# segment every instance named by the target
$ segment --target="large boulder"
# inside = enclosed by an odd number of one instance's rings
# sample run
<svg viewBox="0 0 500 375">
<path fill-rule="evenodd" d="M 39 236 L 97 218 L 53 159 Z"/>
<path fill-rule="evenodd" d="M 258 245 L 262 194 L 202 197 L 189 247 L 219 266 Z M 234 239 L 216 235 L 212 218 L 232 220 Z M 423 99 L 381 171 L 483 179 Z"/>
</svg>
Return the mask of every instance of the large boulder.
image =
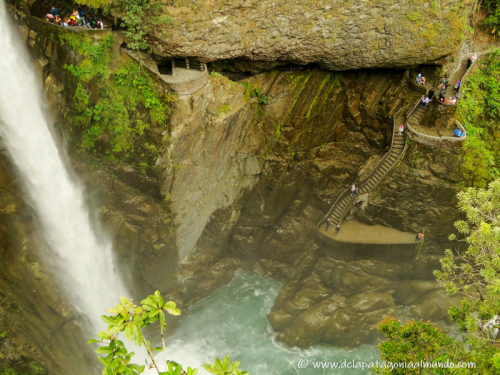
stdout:
<svg viewBox="0 0 500 375">
<path fill-rule="evenodd" d="M 197 57 L 207 62 L 225 59 L 238 59 L 247 61 L 236 63 L 240 69 L 267 69 L 278 61 L 289 61 L 301 64 L 317 62 L 327 69 L 340 70 L 380 67 L 400 67 L 433 62 L 457 50 L 460 46 L 462 29 L 466 27 L 467 16 L 474 1 L 444 0 L 436 3 L 431 1 L 390 0 L 357 2 L 337 0 L 332 1 L 274 0 L 238 0 L 227 2 L 212 0 L 194 4 L 173 2 L 174 6 L 164 6 L 164 10 L 174 22 L 157 26 L 148 38 L 155 55 Z"/>
</svg>

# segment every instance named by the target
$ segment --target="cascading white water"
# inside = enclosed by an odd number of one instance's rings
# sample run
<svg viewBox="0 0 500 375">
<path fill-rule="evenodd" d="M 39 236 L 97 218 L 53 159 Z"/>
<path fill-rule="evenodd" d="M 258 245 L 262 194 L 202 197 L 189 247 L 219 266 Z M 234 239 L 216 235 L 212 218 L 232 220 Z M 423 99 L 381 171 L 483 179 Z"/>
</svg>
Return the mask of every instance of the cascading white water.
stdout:
<svg viewBox="0 0 500 375">
<path fill-rule="evenodd" d="M 63 161 L 44 115 L 42 91 L 27 52 L 15 30 L 10 24 L 4 2 L 0 0 L 0 49 L 2 53 L 0 60 L 0 136 L 9 154 L 20 173 L 29 195 L 30 201 L 43 228 L 45 238 L 51 249 L 50 254 L 43 255 L 49 266 L 54 267 L 62 288 L 67 294 L 67 298 L 80 313 L 88 317 L 92 326 L 88 327 L 88 333 L 94 335 L 105 326 L 99 318 L 106 309 L 112 306 L 122 297 L 130 297 L 114 264 L 111 242 L 107 239 L 98 238 L 92 228 L 88 210 L 85 203 L 82 188 L 70 174 Z"/>
</svg>

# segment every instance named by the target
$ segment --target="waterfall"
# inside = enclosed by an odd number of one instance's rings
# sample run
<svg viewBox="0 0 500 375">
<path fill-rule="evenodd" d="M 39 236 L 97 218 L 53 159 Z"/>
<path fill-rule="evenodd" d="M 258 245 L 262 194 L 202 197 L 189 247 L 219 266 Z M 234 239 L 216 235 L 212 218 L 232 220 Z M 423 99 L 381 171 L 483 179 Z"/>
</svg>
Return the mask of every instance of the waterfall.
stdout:
<svg viewBox="0 0 500 375">
<path fill-rule="evenodd" d="M 114 261 L 112 245 L 109 239 L 94 232 L 85 202 L 82 188 L 78 182 L 70 173 L 59 151 L 44 112 L 44 102 L 41 85 L 38 81 L 26 49 L 22 44 L 17 31 L 10 23 L 5 4 L 0 0 L 0 49 L 2 53 L 0 60 L 0 137 L 21 176 L 29 197 L 29 202 L 33 208 L 42 227 L 44 236 L 50 248 L 48 252 L 43 254 L 43 261 L 47 268 L 52 268 L 67 299 L 83 315 L 89 319 L 90 324 L 86 329 L 87 333 L 95 337 L 96 333 L 106 327 L 100 318 L 107 308 L 114 306 L 120 297 L 130 297 L 119 274 Z"/>
</svg>

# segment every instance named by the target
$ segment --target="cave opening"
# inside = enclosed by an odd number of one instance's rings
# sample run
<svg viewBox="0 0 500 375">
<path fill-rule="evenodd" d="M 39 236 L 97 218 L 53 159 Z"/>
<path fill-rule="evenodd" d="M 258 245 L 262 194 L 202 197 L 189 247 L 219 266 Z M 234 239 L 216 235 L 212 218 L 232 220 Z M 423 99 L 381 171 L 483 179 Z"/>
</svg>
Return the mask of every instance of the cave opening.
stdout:
<svg viewBox="0 0 500 375">
<path fill-rule="evenodd" d="M 157 64 L 157 67 L 160 74 L 165 75 L 172 75 L 173 73 L 173 64 L 171 60 L 168 61 L 160 64 Z"/>
</svg>

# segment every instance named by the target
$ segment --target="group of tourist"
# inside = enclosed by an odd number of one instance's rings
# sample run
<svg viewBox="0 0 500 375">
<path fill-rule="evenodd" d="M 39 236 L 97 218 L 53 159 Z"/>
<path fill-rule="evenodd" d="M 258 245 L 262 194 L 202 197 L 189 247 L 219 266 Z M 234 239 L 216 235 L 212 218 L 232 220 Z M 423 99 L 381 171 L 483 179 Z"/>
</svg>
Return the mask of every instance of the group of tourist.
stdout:
<svg viewBox="0 0 500 375">
<path fill-rule="evenodd" d="M 351 187 L 351 196 L 356 197 L 359 193 L 359 189 L 353 184 Z"/>
<path fill-rule="evenodd" d="M 465 132 L 464 132 L 459 129 L 457 127 L 454 131 L 454 136 L 457 137 L 461 138 L 465 137 Z"/>
<path fill-rule="evenodd" d="M 423 75 L 419 73 L 417 77 L 416 78 L 416 83 L 420 85 L 425 85 L 426 81 L 425 76 L 421 76 Z"/>
<path fill-rule="evenodd" d="M 46 21 L 67 27 L 72 26 L 85 26 L 91 29 L 103 29 L 107 26 L 103 24 L 102 20 L 98 20 L 91 15 L 86 15 L 83 11 L 75 9 L 74 8 L 70 16 L 63 19 L 60 17 L 58 8 L 54 6 L 51 6 L 50 12 L 46 14 Z"/>
</svg>

